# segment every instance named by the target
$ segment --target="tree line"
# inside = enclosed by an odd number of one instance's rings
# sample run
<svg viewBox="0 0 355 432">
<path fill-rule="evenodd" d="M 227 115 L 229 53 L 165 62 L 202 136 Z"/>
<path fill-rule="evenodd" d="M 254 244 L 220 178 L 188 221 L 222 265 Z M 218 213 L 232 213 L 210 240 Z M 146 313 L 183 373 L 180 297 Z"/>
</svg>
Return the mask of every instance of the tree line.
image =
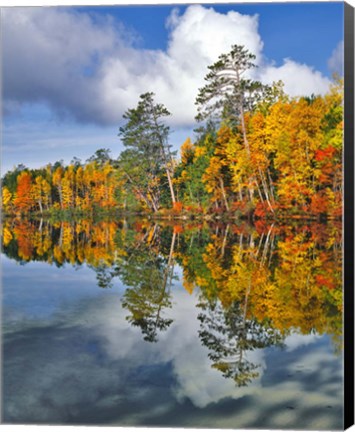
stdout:
<svg viewBox="0 0 355 432">
<path fill-rule="evenodd" d="M 197 110 L 195 136 L 193 141 L 189 138 L 182 144 L 179 157 L 172 149 L 170 142 L 170 129 L 165 120 L 171 115 L 166 106 L 155 102 L 153 92 L 142 94 L 136 107 L 127 110 L 123 117 L 126 123 L 118 130 L 124 149 L 116 160 L 110 157 L 110 149 L 100 149 L 84 163 L 75 157 L 68 166 L 59 161 L 40 169 L 28 169 L 20 164 L 2 178 L 2 205 L 5 213 L 16 214 L 66 211 L 89 212 L 116 210 L 153 213 L 228 214 L 235 216 L 253 215 L 260 218 L 294 214 L 303 216 L 339 218 L 342 213 L 343 82 L 336 76 L 326 96 L 291 98 L 285 93 L 281 82 L 265 85 L 248 77 L 255 66 L 255 56 L 239 45 L 234 45 L 229 53 L 221 55 L 216 63 L 210 66 L 205 79 L 205 86 L 199 89 L 196 99 Z"/>
</svg>

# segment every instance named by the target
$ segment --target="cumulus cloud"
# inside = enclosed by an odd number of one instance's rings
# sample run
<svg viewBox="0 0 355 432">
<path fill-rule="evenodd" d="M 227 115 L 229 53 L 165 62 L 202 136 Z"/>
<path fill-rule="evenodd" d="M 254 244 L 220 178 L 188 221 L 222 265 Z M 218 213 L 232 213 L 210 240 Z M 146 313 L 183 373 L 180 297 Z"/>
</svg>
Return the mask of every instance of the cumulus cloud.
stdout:
<svg viewBox="0 0 355 432">
<path fill-rule="evenodd" d="M 58 113 L 64 114 L 69 111 L 79 120 L 91 120 L 96 118 L 99 122 L 105 120 L 100 115 L 100 95 L 97 80 L 97 65 L 114 52 L 124 39 L 122 30 L 113 26 L 112 20 L 108 18 L 100 23 L 96 23 L 86 14 L 70 12 L 64 9 L 44 8 L 11 8 L 3 10 L 3 70 L 5 107 L 11 102 L 46 102 Z"/>
<path fill-rule="evenodd" d="M 274 81 L 282 80 L 284 84 L 284 90 L 291 96 L 298 96 L 316 94 L 324 94 L 329 89 L 330 81 L 319 72 L 304 64 L 300 64 L 290 59 L 285 59 L 283 65 L 279 67 L 269 65 L 265 65 L 260 72 L 259 79 L 265 83 L 270 84 Z"/>
<path fill-rule="evenodd" d="M 344 41 L 340 41 L 336 48 L 333 51 L 331 56 L 328 61 L 328 66 L 332 73 L 338 73 L 339 75 L 343 75 L 344 69 Z"/>
<path fill-rule="evenodd" d="M 147 91 L 155 91 L 157 100 L 165 104 L 173 114 L 172 122 L 179 126 L 191 125 L 196 114 L 194 102 L 198 90 L 203 84 L 208 65 L 216 61 L 221 53 L 228 52 L 232 44 L 241 44 L 256 55 L 259 76 L 267 83 L 279 79 L 284 80 L 286 90 L 292 95 L 322 93 L 326 91 L 329 81 L 318 72 L 305 65 L 301 65 L 291 60 L 286 60 L 282 66 L 276 67 L 263 61 L 263 43 L 258 32 L 258 16 L 244 15 L 234 11 L 224 14 L 216 12 L 213 8 L 191 4 L 182 15 L 175 8 L 167 21 L 169 36 L 166 51 L 142 49 L 137 48 L 136 36 L 108 16 L 99 18 L 84 12 L 75 12 L 71 9 L 45 8 L 13 8 L 4 10 L 3 21 L 4 97 L 6 110 L 23 103 L 44 102 L 57 114 L 74 116 L 77 121 L 104 124 L 118 124 L 125 109 L 136 105 L 139 95 Z"/>
</svg>

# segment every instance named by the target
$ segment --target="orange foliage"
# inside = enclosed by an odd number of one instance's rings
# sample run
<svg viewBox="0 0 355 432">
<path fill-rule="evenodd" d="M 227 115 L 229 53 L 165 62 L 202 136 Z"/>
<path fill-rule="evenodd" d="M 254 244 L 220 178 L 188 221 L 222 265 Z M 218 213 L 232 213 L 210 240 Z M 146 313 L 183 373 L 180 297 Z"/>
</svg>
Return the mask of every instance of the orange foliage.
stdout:
<svg viewBox="0 0 355 432">
<path fill-rule="evenodd" d="M 180 213 L 183 209 L 183 205 L 182 202 L 178 201 L 177 201 L 173 204 L 173 208 L 174 212 Z"/>
<path fill-rule="evenodd" d="M 15 195 L 14 203 L 15 207 L 20 211 L 24 212 L 28 212 L 34 204 L 31 194 L 32 182 L 31 175 L 28 171 L 23 171 L 18 175 L 17 182 L 16 197 Z"/>
</svg>

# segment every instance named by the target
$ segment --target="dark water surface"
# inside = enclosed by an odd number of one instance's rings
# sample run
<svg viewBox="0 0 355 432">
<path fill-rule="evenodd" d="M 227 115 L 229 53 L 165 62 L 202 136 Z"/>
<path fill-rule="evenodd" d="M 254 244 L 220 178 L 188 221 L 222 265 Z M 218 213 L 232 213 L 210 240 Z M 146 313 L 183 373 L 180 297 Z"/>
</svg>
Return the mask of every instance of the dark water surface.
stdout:
<svg viewBox="0 0 355 432">
<path fill-rule="evenodd" d="M 188 427 L 192 428 L 343 429 L 343 384 L 341 224 L 305 224 L 278 226 L 259 222 L 255 226 L 216 224 L 156 224 L 145 220 L 104 222 L 57 223 L 18 221 L 4 221 L 2 266 L 3 340 L 3 422 L 25 424 L 63 424 Z"/>
</svg>

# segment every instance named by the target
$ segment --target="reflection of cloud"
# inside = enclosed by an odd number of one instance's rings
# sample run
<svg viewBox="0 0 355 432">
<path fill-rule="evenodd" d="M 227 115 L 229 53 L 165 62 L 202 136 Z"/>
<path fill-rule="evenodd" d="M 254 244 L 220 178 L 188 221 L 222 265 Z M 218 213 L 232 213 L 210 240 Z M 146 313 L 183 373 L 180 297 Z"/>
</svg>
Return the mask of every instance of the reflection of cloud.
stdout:
<svg viewBox="0 0 355 432">
<path fill-rule="evenodd" d="M 284 342 L 287 350 L 290 351 L 294 350 L 302 346 L 311 344 L 317 341 L 321 336 L 317 334 L 301 335 L 303 334 L 296 333 L 292 333 L 292 334 L 286 337 Z"/>
<path fill-rule="evenodd" d="M 249 386 L 244 388 L 237 388 L 232 380 L 225 379 L 219 371 L 211 368 L 211 362 L 208 358 L 208 350 L 201 343 L 198 337 L 199 323 L 197 316 L 199 312 L 195 305 L 197 301 L 179 289 L 173 292 L 174 306 L 168 316 L 175 320 L 168 330 L 159 334 L 159 340 L 157 345 L 142 344 L 142 337 L 140 329 L 131 327 L 125 319 L 126 311 L 115 303 L 106 303 L 98 310 L 96 305 L 84 315 L 72 317 L 77 325 L 88 321 L 89 315 L 92 328 L 92 332 L 100 337 L 106 352 L 111 359 L 118 360 L 130 357 L 130 364 L 136 366 L 140 365 L 143 359 L 151 364 L 171 363 L 176 381 L 174 392 L 179 401 L 187 398 L 196 406 L 202 408 L 213 402 L 215 403 L 224 398 L 231 397 L 236 398 L 252 393 L 259 384 L 260 377 Z M 260 349 L 245 354 L 248 360 L 257 364 L 264 365 L 263 353 Z"/>
<path fill-rule="evenodd" d="M 198 337 L 199 328 L 200 324 L 197 317 L 200 311 L 196 307 L 197 299 L 192 298 L 182 291 L 178 290 L 173 293 L 174 307 L 170 315 L 174 322 L 169 330 L 159 335 L 159 351 L 153 359 L 148 352 L 140 353 L 140 357 L 148 359 L 153 362 L 171 362 L 176 380 L 174 391 L 179 401 L 187 398 L 196 406 L 202 408 L 211 403 L 215 403 L 222 399 L 230 397 L 237 398 L 253 393 L 259 385 L 265 367 L 264 354 L 262 350 L 255 350 L 244 354 L 245 358 L 250 362 L 260 365 L 257 370 L 260 375 L 248 387 L 237 388 L 232 379 L 225 379 L 219 371 L 211 367 L 212 362 L 208 357 L 208 349 L 204 347 Z M 124 341 L 122 346 L 121 342 L 117 343 L 117 331 L 121 331 L 128 324 L 118 323 L 107 332 L 105 319 L 102 336 L 108 339 L 107 350 L 114 358 L 121 358 L 123 353 L 127 356 L 132 356 L 134 352 L 140 351 L 140 341 L 133 343 L 132 338 L 127 337 L 130 341 Z M 138 339 L 142 339 L 137 329 Z M 113 328 L 119 324 L 119 329 Z M 129 345 L 131 352 L 127 351 Z"/>
<path fill-rule="evenodd" d="M 195 406 L 202 408 L 211 403 L 215 403 L 224 398 L 230 397 L 237 398 L 253 393 L 258 386 L 260 377 L 247 387 L 241 388 L 237 388 L 232 380 L 228 380 L 223 377 L 220 371 L 211 368 L 212 362 L 208 357 L 208 349 L 202 345 L 201 341 L 196 336 L 198 333 L 200 324 L 197 317 L 200 311 L 196 306 L 197 300 L 193 300 L 183 292 L 175 292 L 175 299 L 176 307 L 174 310 L 174 317 L 179 326 L 175 326 L 174 335 L 166 335 L 164 351 L 168 353 L 173 363 L 174 371 L 176 375 L 177 383 L 175 390 L 178 399 L 189 398 Z M 256 364 L 263 364 L 263 353 L 260 349 L 255 351 L 246 353 L 247 359 Z M 177 346 L 175 340 L 182 341 Z M 262 370 L 259 371 L 262 376 Z"/>
<path fill-rule="evenodd" d="M 169 313 L 175 321 L 166 332 L 160 334 L 158 344 L 144 343 L 139 329 L 131 327 L 125 319 L 126 311 L 122 309 L 116 290 L 94 297 L 77 297 L 69 303 L 62 303 L 61 312 L 33 323 L 29 322 L 22 329 L 6 333 L 4 341 L 4 381 L 5 421 L 86 424 L 155 425 L 198 427 L 308 428 L 338 428 L 341 417 L 341 379 L 339 363 L 328 349 L 324 338 L 303 344 L 298 338 L 288 340 L 293 349 L 283 351 L 268 349 L 262 352 L 254 351 L 248 359 L 256 363 L 261 362 L 264 371 L 259 380 L 246 388 L 236 388 L 231 380 L 224 379 L 218 371 L 211 369 L 206 350 L 198 339 L 199 323 L 197 319 L 196 300 L 177 287 L 173 292 L 173 308 Z M 65 280 L 61 287 L 63 292 L 72 288 Z"/>
<path fill-rule="evenodd" d="M 65 314 L 61 312 L 59 319 L 41 323 L 6 336 L 4 355 L 5 376 L 3 381 L 5 406 L 4 415 L 5 422 L 42 423 L 107 423 L 117 421 L 118 417 L 121 423 L 139 421 L 139 412 L 144 417 L 149 416 L 149 412 L 157 406 L 170 406 L 173 401 L 172 397 L 163 399 L 155 383 L 162 385 L 167 379 L 168 369 L 164 373 L 164 367 L 138 371 L 142 363 L 142 350 L 131 356 L 128 364 L 124 351 L 121 359 L 114 360 L 105 353 L 104 342 L 94 330 L 98 319 L 110 312 L 110 318 L 114 317 L 120 309 L 119 297 L 111 295 L 92 300 L 82 301 Z M 125 335 L 124 331 L 115 336 L 122 343 Z M 146 375 L 148 380 L 147 385 L 142 385 Z M 109 323 L 106 330 L 110 330 Z M 147 357 L 143 357 L 149 364 Z M 131 334 L 129 339 L 134 339 Z"/>
<path fill-rule="evenodd" d="M 288 351 L 282 356 L 275 354 L 270 361 L 272 371 L 275 375 L 268 396 L 266 411 L 270 409 L 273 414 L 268 416 L 268 423 L 274 427 L 293 428 L 295 423 L 301 428 L 306 428 L 312 430 L 332 429 L 342 428 L 342 409 L 343 391 L 342 362 L 341 358 L 335 358 L 332 349 L 327 343 L 327 336 L 319 337 L 312 343 L 306 344 L 299 343 L 297 348 L 295 343 L 292 349 Z M 287 409 L 273 410 L 270 407 L 278 405 Z M 284 374 L 285 379 L 275 377 Z M 305 341 L 310 339 L 305 335 Z M 288 418 L 287 412 L 291 414 Z"/>
</svg>

